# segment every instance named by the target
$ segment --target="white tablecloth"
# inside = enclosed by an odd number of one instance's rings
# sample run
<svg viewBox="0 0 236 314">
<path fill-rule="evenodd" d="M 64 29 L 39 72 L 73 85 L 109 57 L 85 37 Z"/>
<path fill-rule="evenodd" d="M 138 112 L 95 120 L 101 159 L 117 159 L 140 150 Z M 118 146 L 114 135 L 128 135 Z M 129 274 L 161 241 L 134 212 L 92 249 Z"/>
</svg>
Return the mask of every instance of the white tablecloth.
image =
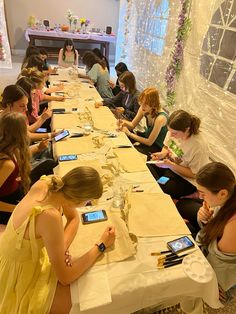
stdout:
<svg viewBox="0 0 236 314">
<path fill-rule="evenodd" d="M 174 304 L 180 301 L 188 301 L 199 297 L 212 307 L 221 307 L 218 298 L 218 287 L 215 274 L 210 282 L 206 283 L 198 283 L 189 278 L 184 272 L 181 265 L 161 270 L 156 269 L 156 257 L 150 257 L 150 251 L 166 250 L 166 243 L 171 240 L 179 237 L 174 235 L 149 238 L 138 238 L 138 248 L 136 256 L 124 261 L 103 266 L 95 266 L 90 269 L 88 273 L 73 283 L 72 296 L 73 305 L 70 314 L 75 314 L 80 313 L 80 307 L 78 302 L 80 302 L 83 309 L 82 313 L 91 314 L 127 314 L 133 312 L 142 308 L 158 304 L 162 306 Z M 137 185 L 146 192 L 160 193 L 162 191 L 148 170 L 145 171 L 128 173 L 121 171 L 119 180 L 125 184 Z M 61 115 L 54 115 L 53 119 L 53 125 L 64 127 L 70 121 L 71 128 L 76 127 L 77 119 L 72 117 L 73 113 Z M 100 306 L 89 310 L 85 310 L 89 303 L 88 300 L 80 300 L 79 285 L 87 288 L 90 292 L 90 284 L 93 285 L 94 295 L 92 306 Z M 93 283 L 96 275 L 92 273 L 100 270 L 107 277 L 103 280 L 99 282 L 99 277 L 95 288 Z M 104 129 L 106 129 L 106 125 L 111 123 L 115 119 L 110 112 L 104 121 Z M 106 195 L 101 198 L 99 203 L 106 202 Z M 84 102 L 80 100 L 76 106 L 84 106 Z M 67 101 L 60 106 L 67 107 Z M 79 146 L 80 138 L 72 140 L 76 140 Z M 51 105 L 55 108 L 58 103 L 54 103 Z M 90 107 L 93 114 L 97 111 Z M 93 158 L 101 159 L 95 154 Z M 107 289 L 107 281 L 111 290 Z M 202 254 L 198 248 L 197 254 Z M 89 102 L 90 106 L 93 106 L 93 102 Z M 83 293 L 83 299 L 87 293 Z M 99 293 L 102 297 L 99 301 Z M 89 97 L 89 90 L 86 97 Z M 110 296 L 112 301 L 109 304 Z M 80 85 L 82 91 L 84 87 Z M 149 217 L 144 217 L 144 221 Z M 68 138 L 67 141 L 73 141 Z M 174 224 L 174 221 L 169 222 Z"/>
</svg>

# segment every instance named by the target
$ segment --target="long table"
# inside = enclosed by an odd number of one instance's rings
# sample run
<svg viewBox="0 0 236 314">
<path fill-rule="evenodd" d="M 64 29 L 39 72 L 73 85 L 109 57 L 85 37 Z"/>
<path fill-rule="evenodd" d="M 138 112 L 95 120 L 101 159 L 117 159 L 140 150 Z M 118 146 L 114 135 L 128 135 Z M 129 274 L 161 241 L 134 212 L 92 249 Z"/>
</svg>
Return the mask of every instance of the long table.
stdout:
<svg viewBox="0 0 236 314">
<path fill-rule="evenodd" d="M 92 33 L 84 34 L 78 33 L 66 32 L 51 30 L 50 31 L 27 28 L 25 32 L 25 37 L 29 44 L 36 45 L 36 40 L 46 40 L 59 41 L 63 41 L 66 39 L 73 39 L 74 42 L 92 44 L 99 44 L 101 48 L 101 50 L 109 60 L 109 47 L 110 43 L 115 43 L 116 41 L 116 37 L 111 35 L 102 34 L 96 33 Z"/>
<path fill-rule="evenodd" d="M 210 281 L 200 283 L 189 278 L 181 265 L 159 270 L 149 252 L 166 250 L 166 243 L 180 236 L 178 232 L 170 234 L 164 232 L 163 235 L 150 237 L 138 236 L 137 253 L 133 256 L 123 261 L 94 266 L 80 278 L 73 283 L 72 296 L 73 304 L 70 314 L 82 313 L 91 314 L 128 314 L 149 306 L 157 305 L 161 308 L 180 302 L 182 309 L 189 313 L 201 314 L 202 309 L 199 301 L 201 298 L 214 309 L 221 306 L 218 300 L 218 286 L 215 273 Z M 105 107 L 98 109 L 94 109 L 94 100 L 100 98 L 95 89 L 88 88 L 87 84 L 78 80 L 68 83 L 72 90 L 77 90 L 73 99 L 68 99 L 64 103 L 52 102 L 52 108 L 65 108 L 67 113 L 62 115 L 53 115 L 52 122 L 54 128 L 69 128 L 74 132 L 79 132 L 83 126 L 79 125 L 78 113 L 87 108 L 90 112 L 95 122 L 95 128 L 93 133 L 86 138 L 90 141 L 92 136 L 100 135 L 101 128 L 114 131 L 116 127 L 116 121 L 109 109 Z M 146 167 L 143 171 L 128 172 L 123 169 L 119 175 L 121 182 L 130 184 L 137 185 L 146 193 L 162 193 L 160 188 Z M 81 153 L 82 138 L 67 138 L 61 145 L 55 144 L 54 149 L 55 158 L 62 153 L 78 153 L 78 163 L 82 159 L 86 164 L 86 154 Z M 87 155 L 100 162 L 104 162 L 104 155 L 94 148 Z M 92 208 L 96 209 L 109 204 L 109 191 L 106 191 L 97 205 Z M 67 70 L 61 70 L 59 78 L 70 80 Z M 59 165 L 60 171 L 65 172 L 70 162 L 64 162 Z M 204 258 L 198 247 L 194 253 L 200 258 Z M 105 145 L 112 145 L 112 140 L 105 138 Z M 122 139 L 125 135 L 121 132 L 117 137 Z M 193 300 L 198 300 L 197 306 L 193 306 Z M 174 220 L 170 220 L 170 224 L 178 223 Z M 143 224 L 148 217 L 143 217 Z M 183 220 L 181 228 L 185 229 Z M 58 80 L 58 77 L 53 77 L 53 80 Z M 102 119 L 102 124 L 99 124 L 99 119 Z M 91 289 L 95 295 L 91 296 Z M 173 213 L 174 218 L 178 213 Z M 183 234 L 189 234 L 188 230 Z M 72 253 L 76 253 L 76 247 Z M 118 209 L 117 215 L 121 214 Z M 75 106 L 78 112 L 74 111 Z M 99 113 L 103 114 L 98 118 Z"/>
</svg>

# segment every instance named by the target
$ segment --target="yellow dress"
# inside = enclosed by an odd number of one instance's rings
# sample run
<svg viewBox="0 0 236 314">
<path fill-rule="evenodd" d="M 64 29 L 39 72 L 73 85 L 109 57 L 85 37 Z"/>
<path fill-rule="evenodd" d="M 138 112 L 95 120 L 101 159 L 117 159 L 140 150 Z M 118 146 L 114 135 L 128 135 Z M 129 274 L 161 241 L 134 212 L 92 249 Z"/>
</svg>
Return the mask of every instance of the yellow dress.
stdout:
<svg viewBox="0 0 236 314">
<path fill-rule="evenodd" d="M 37 206 L 32 209 L 31 214 L 19 228 L 15 230 L 12 221 L 12 215 L 4 232 L 0 239 L 0 314 L 40 314 L 49 313 L 57 285 L 57 279 L 49 260 L 46 249 L 44 246 L 42 239 L 35 239 L 35 217 L 50 206 Z M 25 230 L 29 224 L 29 240 L 24 239 Z"/>
</svg>

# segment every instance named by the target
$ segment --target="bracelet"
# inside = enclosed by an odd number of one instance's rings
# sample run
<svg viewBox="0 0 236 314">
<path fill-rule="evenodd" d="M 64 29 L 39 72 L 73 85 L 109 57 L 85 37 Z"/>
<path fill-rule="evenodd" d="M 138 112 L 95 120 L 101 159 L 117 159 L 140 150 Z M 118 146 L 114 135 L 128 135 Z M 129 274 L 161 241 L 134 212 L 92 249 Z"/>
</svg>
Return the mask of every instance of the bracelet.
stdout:
<svg viewBox="0 0 236 314">
<path fill-rule="evenodd" d="M 51 139 L 52 138 L 52 134 L 50 133 L 48 133 L 48 139 Z"/>
</svg>

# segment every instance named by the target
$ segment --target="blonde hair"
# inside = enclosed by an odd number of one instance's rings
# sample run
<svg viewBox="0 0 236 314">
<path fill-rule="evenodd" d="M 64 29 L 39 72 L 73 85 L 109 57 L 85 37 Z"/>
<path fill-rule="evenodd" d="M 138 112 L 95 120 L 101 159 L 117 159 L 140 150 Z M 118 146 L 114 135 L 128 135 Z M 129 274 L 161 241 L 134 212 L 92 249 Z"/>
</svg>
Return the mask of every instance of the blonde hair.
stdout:
<svg viewBox="0 0 236 314">
<path fill-rule="evenodd" d="M 0 151 L 1 159 L 16 159 L 19 170 L 19 175 L 21 178 L 21 185 L 23 188 L 25 193 L 29 190 L 30 182 L 30 173 L 31 169 L 30 165 L 29 142 L 27 135 L 27 131 L 26 118 L 23 114 L 15 112 L 8 112 L 0 115 Z"/>
<path fill-rule="evenodd" d="M 80 203 L 87 200 L 92 199 L 96 199 L 100 198 L 103 192 L 103 185 L 99 174 L 94 168 L 90 167 L 80 166 L 82 167 L 77 167 L 73 169 L 66 174 L 62 178 L 58 176 L 51 176 L 48 185 L 49 187 L 48 192 L 55 192 L 62 191 L 66 199 L 70 199 L 76 203 Z"/>
<path fill-rule="evenodd" d="M 150 88 L 147 88 L 141 93 L 139 97 L 139 101 L 140 103 L 144 103 L 151 108 L 151 116 L 154 117 L 160 111 L 161 107 L 160 103 L 159 94 L 157 89 L 153 87 L 148 87 Z"/>
<path fill-rule="evenodd" d="M 34 84 L 38 85 L 42 83 L 44 83 L 45 78 L 45 74 L 44 73 L 39 71 L 36 67 L 31 67 L 33 68 L 24 68 L 21 72 L 20 76 L 22 77 L 26 77 L 30 79 Z"/>
</svg>

